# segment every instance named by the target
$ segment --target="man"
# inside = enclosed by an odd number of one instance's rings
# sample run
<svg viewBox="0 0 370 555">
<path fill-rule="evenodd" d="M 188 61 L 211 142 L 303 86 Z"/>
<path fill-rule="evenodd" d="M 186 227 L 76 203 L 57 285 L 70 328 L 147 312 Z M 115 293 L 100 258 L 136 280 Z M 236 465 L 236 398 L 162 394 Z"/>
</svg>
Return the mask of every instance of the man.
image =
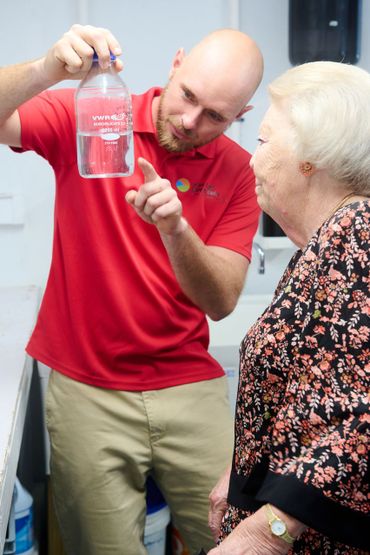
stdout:
<svg viewBox="0 0 370 555">
<path fill-rule="evenodd" d="M 251 38 L 235 30 L 220 30 L 209 35 L 186 56 L 182 48 L 175 55 L 166 89 L 154 89 L 133 99 L 135 152 L 138 157 L 134 175 L 124 179 L 82 179 L 76 165 L 74 90 L 44 90 L 63 79 L 81 79 L 90 68 L 94 48 L 102 66 L 109 64 L 110 52 L 121 54 L 118 42 L 107 29 L 75 25 L 40 60 L 0 69 L 0 142 L 19 150 L 33 150 L 50 162 L 56 174 L 55 227 L 51 269 L 38 320 L 27 349 L 31 356 L 52 368 L 47 399 L 47 421 L 51 442 L 51 471 L 56 510 L 68 555 L 145 554 L 142 539 L 145 515 L 145 479 L 151 472 L 170 506 L 172 517 L 191 550 L 214 545 L 207 524 L 208 494 L 231 458 L 232 425 L 223 368 L 209 355 L 206 315 L 217 321 L 233 311 L 245 280 L 258 216 L 249 154 L 223 135 L 228 126 L 251 107 L 247 105 L 262 77 L 263 65 L 261 53 Z M 116 70 L 123 68 L 117 59 Z"/>
</svg>

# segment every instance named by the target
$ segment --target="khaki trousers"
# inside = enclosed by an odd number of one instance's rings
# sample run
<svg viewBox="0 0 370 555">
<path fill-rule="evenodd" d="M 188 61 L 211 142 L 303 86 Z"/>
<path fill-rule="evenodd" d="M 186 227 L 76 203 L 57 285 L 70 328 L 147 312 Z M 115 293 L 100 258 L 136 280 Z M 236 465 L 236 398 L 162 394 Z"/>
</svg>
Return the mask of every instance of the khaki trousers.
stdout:
<svg viewBox="0 0 370 555">
<path fill-rule="evenodd" d="M 209 493 L 231 460 L 233 428 L 227 392 L 227 382 L 225 377 L 155 391 L 129 392 L 97 388 L 72 380 L 53 370 L 50 377 L 46 401 L 46 416 L 51 444 L 51 477 L 55 508 L 65 548 L 68 555 L 145 555 L 143 537 L 146 511 L 145 496 L 145 482 L 148 472 L 152 473 L 170 508 L 172 520 L 181 533 L 191 553 L 203 546 L 207 551 L 214 545 L 207 523 Z"/>
</svg>

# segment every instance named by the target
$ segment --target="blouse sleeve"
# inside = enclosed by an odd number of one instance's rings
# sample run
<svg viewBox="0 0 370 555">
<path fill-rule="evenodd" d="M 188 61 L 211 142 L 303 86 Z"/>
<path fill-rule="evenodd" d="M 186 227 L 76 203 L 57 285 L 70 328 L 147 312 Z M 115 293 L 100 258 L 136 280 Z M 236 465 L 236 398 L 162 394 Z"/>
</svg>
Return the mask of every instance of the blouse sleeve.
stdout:
<svg viewBox="0 0 370 555">
<path fill-rule="evenodd" d="M 369 329 L 370 300 L 369 257 L 370 213 L 368 207 L 365 211 L 353 208 L 335 217 L 321 235 L 315 262 L 317 271 L 311 293 L 303 328 L 294 340 L 296 354 L 291 368 L 284 402 L 276 417 L 273 428 L 272 449 L 269 471 L 257 498 L 263 501 L 267 500 L 324 534 L 340 538 L 345 543 L 369 548 L 370 510 L 369 475 L 369 380 L 370 360 Z"/>
</svg>

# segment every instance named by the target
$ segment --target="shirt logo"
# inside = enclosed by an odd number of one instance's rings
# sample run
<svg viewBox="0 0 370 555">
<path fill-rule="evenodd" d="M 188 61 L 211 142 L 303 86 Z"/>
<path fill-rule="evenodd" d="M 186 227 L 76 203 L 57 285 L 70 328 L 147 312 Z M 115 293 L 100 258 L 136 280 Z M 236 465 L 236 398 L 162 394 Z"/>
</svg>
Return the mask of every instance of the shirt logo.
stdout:
<svg viewBox="0 0 370 555">
<path fill-rule="evenodd" d="M 181 178 L 176 181 L 176 187 L 179 191 L 183 192 L 187 192 L 190 188 L 191 186 L 189 180 L 185 178 Z"/>
<path fill-rule="evenodd" d="M 193 195 L 197 195 L 202 194 L 214 198 L 219 198 L 220 194 L 215 188 L 214 186 L 208 183 L 197 183 L 191 184 L 187 178 L 179 178 L 176 182 L 176 186 L 177 190 L 183 193 L 189 192 Z"/>
</svg>

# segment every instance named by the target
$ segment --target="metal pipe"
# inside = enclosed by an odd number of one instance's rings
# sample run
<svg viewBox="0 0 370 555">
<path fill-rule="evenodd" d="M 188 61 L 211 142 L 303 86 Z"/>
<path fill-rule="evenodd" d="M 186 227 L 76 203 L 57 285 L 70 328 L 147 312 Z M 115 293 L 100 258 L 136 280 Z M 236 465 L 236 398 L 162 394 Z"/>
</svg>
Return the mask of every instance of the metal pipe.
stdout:
<svg viewBox="0 0 370 555">
<path fill-rule="evenodd" d="M 253 248 L 255 248 L 258 253 L 259 257 L 259 262 L 258 273 L 260 274 L 264 274 L 265 272 L 265 253 L 261 246 L 258 242 L 254 241 L 253 244 Z"/>
</svg>

